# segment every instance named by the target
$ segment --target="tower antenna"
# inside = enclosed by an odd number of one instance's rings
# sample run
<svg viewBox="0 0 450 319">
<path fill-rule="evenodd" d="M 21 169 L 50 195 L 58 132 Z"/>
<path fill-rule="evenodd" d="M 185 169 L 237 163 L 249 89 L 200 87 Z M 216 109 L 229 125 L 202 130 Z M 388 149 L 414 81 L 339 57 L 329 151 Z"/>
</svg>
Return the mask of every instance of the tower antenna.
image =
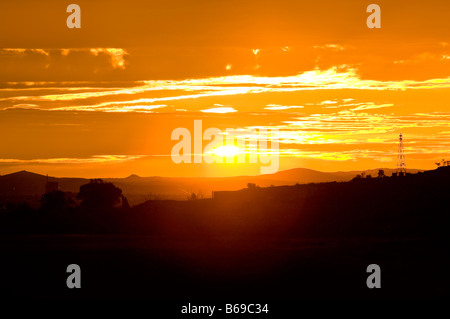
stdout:
<svg viewBox="0 0 450 319">
<path fill-rule="evenodd" d="M 397 161 L 397 176 L 402 176 L 406 175 L 406 166 L 404 150 L 403 141 L 403 136 L 401 133 L 399 136 L 399 143 Z"/>
</svg>

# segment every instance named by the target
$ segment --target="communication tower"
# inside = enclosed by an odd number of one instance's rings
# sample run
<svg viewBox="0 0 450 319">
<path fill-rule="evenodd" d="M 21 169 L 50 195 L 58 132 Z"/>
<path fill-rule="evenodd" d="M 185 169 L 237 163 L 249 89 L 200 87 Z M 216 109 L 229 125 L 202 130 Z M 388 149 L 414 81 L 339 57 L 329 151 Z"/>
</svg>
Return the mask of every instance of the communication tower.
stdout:
<svg viewBox="0 0 450 319">
<path fill-rule="evenodd" d="M 399 136 L 399 137 L 398 157 L 397 158 L 397 176 L 402 176 L 406 175 L 406 166 L 404 150 L 403 141 L 403 136 L 401 133 Z"/>
</svg>

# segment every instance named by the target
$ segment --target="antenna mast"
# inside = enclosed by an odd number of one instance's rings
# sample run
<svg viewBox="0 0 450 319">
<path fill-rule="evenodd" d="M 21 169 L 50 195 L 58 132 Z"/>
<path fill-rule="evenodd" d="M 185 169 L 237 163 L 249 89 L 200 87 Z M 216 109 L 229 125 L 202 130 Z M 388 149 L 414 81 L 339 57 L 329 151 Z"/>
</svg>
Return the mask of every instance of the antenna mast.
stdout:
<svg viewBox="0 0 450 319">
<path fill-rule="evenodd" d="M 401 133 L 399 136 L 399 144 L 397 162 L 397 176 L 402 176 L 406 175 L 406 166 L 404 150 L 403 141 L 403 136 Z"/>
</svg>

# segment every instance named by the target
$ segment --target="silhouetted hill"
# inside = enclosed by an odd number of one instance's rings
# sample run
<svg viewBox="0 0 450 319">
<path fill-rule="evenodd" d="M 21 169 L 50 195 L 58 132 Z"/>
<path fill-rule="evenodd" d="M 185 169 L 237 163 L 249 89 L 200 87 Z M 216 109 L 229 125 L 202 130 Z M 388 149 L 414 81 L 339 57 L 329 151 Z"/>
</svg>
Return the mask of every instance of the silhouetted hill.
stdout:
<svg viewBox="0 0 450 319">
<path fill-rule="evenodd" d="M 137 180 L 141 178 L 141 177 L 135 174 L 131 174 L 131 175 L 125 178 L 123 179 L 125 180 L 129 180 L 127 181 L 133 180 Z"/>
<path fill-rule="evenodd" d="M 334 172 L 333 174 L 340 177 L 346 179 L 344 180 L 349 180 L 358 174 L 360 174 L 364 172 L 366 176 L 370 174 L 373 178 L 378 176 L 378 171 L 383 169 L 385 176 L 390 176 L 397 171 L 395 170 L 397 169 L 387 168 L 378 168 L 376 169 L 370 169 L 362 171 L 354 171 Z M 417 172 L 422 172 L 425 170 L 415 169 L 406 169 L 407 173 L 414 174 L 419 173 Z"/>
<path fill-rule="evenodd" d="M 168 177 L 143 177 L 133 174 L 125 178 L 104 178 L 104 180 L 112 183 L 123 190 L 131 205 L 135 205 L 150 199 L 167 199 L 186 200 L 191 193 L 195 193 L 198 197 L 210 198 L 213 191 L 238 190 L 246 187 L 249 182 L 262 187 L 301 184 L 316 183 L 336 181 L 348 181 L 362 171 L 342 172 L 323 172 L 302 168 L 296 168 L 271 174 L 255 176 L 218 177 L 190 178 L 184 177 L 180 178 Z M 0 199 L 13 197 L 18 199 L 31 196 L 38 197 L 43 194 L 45 190 L 46 176 L 24 171 L 0 176 Z M 49 182 L 58 182 L 60 189 L 66 192 L 77 193 L 81 185 L 88 183 L 90 179 L 78 178 L 64 178 L 48 177 Z M 365 171 L 375 177 L 379 169 Z M 385 169 L 385 175 L 390 175 L 393 170 Z M 408 170 L 413 173 L 419 170 Z"/>
<path fill-rule="evenodd" d="M 45 187 L 47 180 L 47 176 L 25 171 L 21 171 L 14 173 L 0 176 L 0 196 L 7 196 L 9 195 L 20 196 L 42 195 L 45 191 Z M 72 192 L 78 192 L 81 185 L 89 182 L 89 179 L 77 178 L 58 178 L 49 176 L 47 181 L 54 182 L 58 182 L 61 190 Z"/>
<path fill-rule="evenodd" d="M 199 236 L 202 231 L 206 234 L 213 230 L 217 234 L 227 235 L 248 234 L 270 236 L 286 235 L 293 236 L 377 236 L 446 236 L 450 218 L 450 203 L 447 195 L 450 184 L 450 167 L 444 167 L 436 170 L 399 177 L 361 179 L 348 182 L 335 182 L 289 186 L 248 188 L 237 191 L 217 192 L 212 200 L 202 200 L 182 202 L 149 201 L 133 208 L 139 214 L 152 214 L 152 225 L 146 225 L 156 232 L 173 232 L 180 234 Z"/>
<path fill-rule="evenodd" d="M 41 175 L 30 172 L 24 171 L 20 171 L 11 174 L 0 176 L 0 195 L 21 194 L 28 194 L 43 193 L 45 190 L 46 176 Z"/>
<path fill-rule="evenodd" d="M 17 215 L 17 222 L 23 216 L 33 231 L 46 232 L 47 227 L 54 227 L 54 231 L 61 232 L 60 225 L 65 225 L 67 231 L 98 232 L 123 232 L 161 234 L 166 233 L 177 236 L 205 236 L 211 232 L 217 235 L 237 235 L 278 236 L 279 234 L 301 236 L 414 236 L 445 235 L 449 219 L 450 203 L 447 196 L 450 183 L 450 167 L 443 167 L 436 170 L 399 177 L 371 178 L 361 178 L 346 182 L 334 182 L 303 184 L 288 186 L 252 187 L 234 191 L 215 191 L 213 199 L 181 201 L 171 200 L 150 200 L 122 212 L 113 209 L 89 211 L 82 207 L 59 201 L 50 207 L 61 207 L 61 212 L 56 215 L 59 223 L 53 224 L 51 215 L 43 215 L 40 225 L 38 216 L 26 207 L 9 207 L 0 205 L 0 210 L 6 213 L 5 217 Z M 14 183 L 29 181 L 39 183 L 47 177 L 27 172 L 20 172 L 2 177 L 6 180 L 12 179 Z M 140 182 L 145 183 L 146 178 L 137 178 Z M 14 231 L 6 224 L 4 229 Z M 22 232 L 28 229 L 19 227 Z M 133 182 L 132 187 L 140 185 Z"/>
<path fill-rule="evenodd" d="M 303 184 L 310 183 L 330 182 L 335 181 L 344 181 L 349 180 L 355 176 L 353 172 L 346 174 L 337 174 L 333 172 L 322 172 L 314 170 L 302 168 L 296 168 L 282 171 L 272 174 L 273 178 L 277 180 L 283 181 L 294 184 L 297 183 Z"/>
</svg>

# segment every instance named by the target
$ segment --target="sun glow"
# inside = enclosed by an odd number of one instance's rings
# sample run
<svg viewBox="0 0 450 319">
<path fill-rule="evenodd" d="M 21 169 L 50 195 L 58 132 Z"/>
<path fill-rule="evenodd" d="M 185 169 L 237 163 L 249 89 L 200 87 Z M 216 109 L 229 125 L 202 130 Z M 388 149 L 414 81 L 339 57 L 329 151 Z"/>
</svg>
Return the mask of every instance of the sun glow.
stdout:
<svg viewBox="0 0 450 319">
<path fill-rule="evenodd" d="M 241 153 L 241 151 L 237 146 L 231 145 L 227 145 L 225 146 L 221 146 L 214 149 L 212 153 L 217 156 L 235 156 L 240 153 Z"/>
</svg>

